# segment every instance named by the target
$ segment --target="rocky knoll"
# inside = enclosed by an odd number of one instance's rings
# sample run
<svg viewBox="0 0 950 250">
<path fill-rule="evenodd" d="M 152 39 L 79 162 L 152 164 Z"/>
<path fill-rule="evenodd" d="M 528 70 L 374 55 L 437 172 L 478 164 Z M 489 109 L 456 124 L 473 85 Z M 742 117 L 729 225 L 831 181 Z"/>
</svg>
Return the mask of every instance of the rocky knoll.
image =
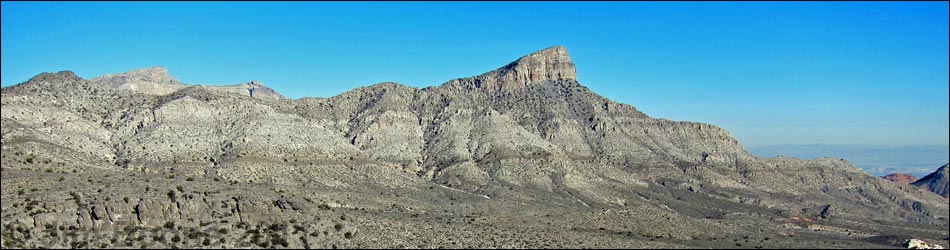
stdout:
<svg viewBox="0 0 950 250">
<path fill-rule="evenodd" d="M 918 179 L 914 176 L 909 174 L 899 173 L 894 173 L 884 176 L 882 176 L 883 179 L 894 182 L 904 184 L 910 184 L 916 181 Z"/>
<path fill-rule="evenodd" d="M 92 83 L 101 85 L 116 89 L 124 89 L 141 93 L 157 95 L 165 95 L 186 86 L 183 83 L 172 77 L 164 67 L 156 66 L 155 67 L 133 70 L 128 72 L 116 74 L 110 74 L 90 79 Z"/>
<path fill-rule="evenodd" d="M 714 125 L 652 118 L 631 106 L 601 97 L 578 82 L 574 64 L 565 48 L 558 46 L 532 53 L 494 71 L 420 89 L 394 83 L 381 83 L 348 91 L 334 97 L 289 99 L 255 81 L 229 86 L 182 85 L 160 69 L 154 68 L 84 80 L 71 72 L 43 73 L 24 83 L 2 89 L 2 245 L 10 247 L 197 247 L 651 247 L 824 247 L 833 243 L 843 247 L 897 246 L 910 237 L 946 244 L 949 204 L 939 196 L 869 175 L 842 159 L 759 158 L 749 154 L 728 132 Z"/>
</svg>

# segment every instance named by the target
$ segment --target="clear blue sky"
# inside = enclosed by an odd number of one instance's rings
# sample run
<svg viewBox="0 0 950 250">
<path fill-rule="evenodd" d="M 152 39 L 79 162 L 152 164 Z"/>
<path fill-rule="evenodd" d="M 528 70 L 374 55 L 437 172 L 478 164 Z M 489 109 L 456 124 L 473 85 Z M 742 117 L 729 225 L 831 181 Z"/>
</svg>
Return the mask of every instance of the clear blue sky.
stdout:
<svg viewBox="0 0 950 250">
<path fill-rule="evenodd" d="M 187 83 L 230 84 L 259 80 L 293 99 L 305 96 L 328 97 L 359 86 L 390 80 L 416 87 L 435 86 L 453 78 L 472 76 L 497 68 L 525 54 L 554 45 L 566 45 L 576 63 L 580 82 L 605 97 L 635 106 L 653 117 L 704 122 L 724 127 L 747 146 L 770 144 L 813 144 L 948 145 L 948 2 L 592 2 L 354 2 L 123 2 L 2 2 L 2 86 L 19 83 L 43 71 L 71 70 L 84 78 L 158 65 L 167 67 L 173 76 Z"/>
</svg>

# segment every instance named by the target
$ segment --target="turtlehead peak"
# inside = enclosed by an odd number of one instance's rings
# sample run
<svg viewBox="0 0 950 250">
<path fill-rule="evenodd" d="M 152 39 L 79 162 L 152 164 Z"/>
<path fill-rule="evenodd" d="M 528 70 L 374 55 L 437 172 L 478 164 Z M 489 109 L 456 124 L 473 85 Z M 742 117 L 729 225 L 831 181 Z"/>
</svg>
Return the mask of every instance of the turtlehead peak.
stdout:
<svg viewBox="0 0 950 250">
<path fill-rule="evenodd" d="M 577 79 L 575 66 L 566 48 L 562 46 L 555 46 L 531 53 L 516 60 L 504 66 L 489 72 L 470 78 L 460 80 L 469 84 L 476 89 L 481 89 L 489 92 L 517 90 L 533 84 L 551 81 L 568 80 L 575 80 Z"/>
</svg>

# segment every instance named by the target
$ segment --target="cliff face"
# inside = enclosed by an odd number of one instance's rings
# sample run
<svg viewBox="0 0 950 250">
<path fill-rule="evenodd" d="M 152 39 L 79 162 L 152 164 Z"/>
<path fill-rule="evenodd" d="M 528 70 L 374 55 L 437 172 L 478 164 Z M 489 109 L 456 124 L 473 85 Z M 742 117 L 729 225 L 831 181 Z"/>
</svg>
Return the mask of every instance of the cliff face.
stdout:
<svg viewBox="0 0 950 250">
<path fill-rule="evenodd" d="M 2 89 L 3 165 L 5 169 L 85 174 L 132 173 L 176 180 L 186 177 L 230 183 L 238 188 L 207 192 L 208 186 L 185 187 L 196 192 L 191 194 L 172 188 L 136 194 L 139 199 L 113 206 L 105 197 L 135 194 L 137 176 L 129 180 L 135 188 L 115 188 L 89 195 L 95 198 L 64 204 L 49 216 L 77 216 L 80 227 L 103 219 L 96 206 L 125 216 L 130 225 L 155 225 L 154 221 L 194 221 L 228 218 L 232 221 L 272 221 L 294 204 L 304 208 L 319 206 L 320 202 L 280 200 L 268 185 L 287 187 L 294 196 L 330 202 L 330 198 L 313 196 L 320 192 L 346 192 L 333 201 L 382 210 L 405 205 L 408 211 L 447 211 L 444 198 L 450 196 L 454 211 L 494 211 L 500 214 L 551 208 L 645 210 L 643 217 L 678 216 L 691 223 L 744 211 L 779 217 L 774 220 L 804 217 L 869 223 L 867 215 L 889 223 L 918 223 L 947 226 L 948 203 L 915 189 L 909 189 L 866 174 L 849 163 L 836 159 L 757 158 L 749 154 L 728 132 L 714 125 L 652 118 L 631 106 L 603 98 L 577 82 L 575 67 L 564 47 L 557 46 L 532 53 L 496 70 L 478 76 L 451 80 L 441 85 L 419 89 L 389 82 L 355 89 L 333 97 L 290 100 L 257 82 L 225 86 L 183 85 L 158 67 L 84 80 L 69 72 L 44 73 L 24 83 Z M 189 207 L 211 206 L 229 208 L 208 214 Z M 169 201 L 172 194 L 191 198 Z M 36 169 L 34 162 L 47 162 L 48 166 Z M 661 230 L 689 232 L 670 226 Z M 251 197 L 239 195 L 238 190 L 255 194 Z"/>
</svg>

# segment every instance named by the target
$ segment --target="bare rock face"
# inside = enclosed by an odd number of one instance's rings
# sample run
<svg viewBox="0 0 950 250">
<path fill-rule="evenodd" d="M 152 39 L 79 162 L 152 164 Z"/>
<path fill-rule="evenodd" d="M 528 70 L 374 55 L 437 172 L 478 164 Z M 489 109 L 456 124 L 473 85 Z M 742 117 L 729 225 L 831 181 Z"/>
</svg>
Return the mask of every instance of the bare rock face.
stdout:
<svg viewBox="0 0 950 250">
<path fill-rule="evenodd" d="M 883 179 L 894 182 L 904 184 L 910 184 L 916 181 L 918 179 L 914 176 L 909 174 L 899 173 L 894 173 L 884 176 L 882 176 Z"/>
<path fill-rule="evenodd" d="M 138 69 L 123 73 L 106 75 L 94 78 L 90 80 L 93 83 L 116 89 L 125 89 L 141 93 L 155 95 L 165 95 L 185 87 L 183 83 L 172 77 L 164 67 L 157 66 L 149 68 Z"/>
<path fill-rule="evenodd" d="M 907 248 L 908 249 L 945 249 L 943 246 L 935 244 L 929 243 L 925 241 L 918 239 L 909 239 L 904 242 L 903 246 Z"/>
<path fill-rule="evenodd" d="M 289 99 L 281 95 L 274 90 L 266 86 L 258 80 L 253 80 L 244 84 L 222 85 L 207 85 L 208 88 L 215 90 L 233 93 L 240 95 L 244 95 L 253 98 L 264 100 L 270 100 L 274 101 L 279 100 L 285 100 Z"/>
<path fill-rule="evenodd" d="M 569 55 L 567 49 L 562 46 L 556 46 L 535 52 L 521 58 L 505 66 L 487 73 L 477 76 L 470 82 L 471 86 L 466 86 L 485 90 L 491 92 L 521 89 L 531 84 L 547 81 L 572 80 L 577 80 L 575 66 Z"/>
<path fill-rule="evenodd" d="M 911 184 L 913 185 L 935 193 L 948 198 L 948 182 L 950 182 L 950 179 L 948 179 L 948 166 L 949 165 L 945 164 L 932 173 L 927 175 Z"/>
</svg>

